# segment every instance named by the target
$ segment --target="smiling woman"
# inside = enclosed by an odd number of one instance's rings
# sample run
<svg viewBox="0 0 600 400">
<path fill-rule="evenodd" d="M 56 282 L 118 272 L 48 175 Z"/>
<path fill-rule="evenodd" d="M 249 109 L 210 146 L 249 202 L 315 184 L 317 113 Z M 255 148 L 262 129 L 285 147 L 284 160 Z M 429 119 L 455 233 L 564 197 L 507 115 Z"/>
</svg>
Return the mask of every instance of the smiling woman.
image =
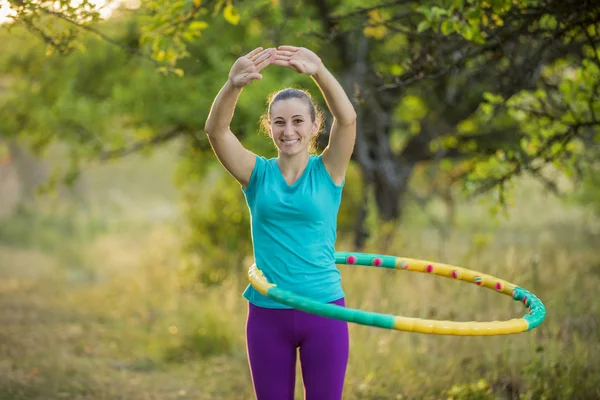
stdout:
<svg viewBox="0 0 600 400">
<path fill-rule="evenodd" d="M 230 71 L 229 78 L 215 99 L 206 123 L 205 129 L 216 156 L 229 173 L 241 184 L 251 216 L 251 229 L 255 262 L 269 281 L 320 302 L 345 306 L 345 296 L 334 257 L 337 221 L 346 170 L 354 147 L 356 114 L 344 90 L 315 53 L 305 48 L 281 45 L 276 49 L 257 48 L 235 62 Z M 294 397 L 296 369 L 296 352 L 299 348 L 306 399 L 338 400 L 342 398 L 349 347 L 349 339 L 347 322 L 305 313 L 261 294 L 251 285 L 242 293 L 249 303 L 246 331 L 248 354 L 255 392 L 258 399 L 286 399 Z M 262 118 L 263 127 L 275 144 L 278 154 L 277 158 L 267 159 L 246 149 L 229 128 L 237 101 L 242 89 L 252 81 L 262 79 L 261 71 L 269 65 L 282 66 L 310 76 L 320 89 L 334 118 L 327 148 L 320 154 L 315 154 L 311 144 L 319 134 L 322 118 L 308 91 L 288 88 L 279 91 L 270 98 L 267 112 Z"/>
<path fill-rule="evenodd" d="M 315 104 L 309 92 L 304 90 L 290 88 L 286 88 L 272 95 L 269 100 L 268 111 L 261 117 L 261 125 L 266 134 L 274 140 L 274 142 L 280 151 L 292 148 L 300 150 L 303 143 L 308 141 L 308 149 L 310 153 L 316 153 L 316 144 L 318 136 L 321 130 L 323 119 L 322 113 Z M 284 146 L 278 146 L 278 142 Z"/>
</svg>

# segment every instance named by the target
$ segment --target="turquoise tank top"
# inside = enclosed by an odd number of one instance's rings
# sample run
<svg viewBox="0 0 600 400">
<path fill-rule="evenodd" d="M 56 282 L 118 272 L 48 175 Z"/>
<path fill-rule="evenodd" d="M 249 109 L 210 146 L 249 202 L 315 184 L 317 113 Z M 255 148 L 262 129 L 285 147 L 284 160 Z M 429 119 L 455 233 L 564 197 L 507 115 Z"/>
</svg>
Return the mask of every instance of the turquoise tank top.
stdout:
<svg viewBox="0 0 600 400">
<path fill-rule="evenodd" d="M 310 155 L 308 164 L 299 179 L 291 185 L 286 182 L 275 158 L 268 159 L 258 156 L 247 188 L 243 190 L 251 215 L 251 230 L 255 263 L 262 271 L 266 279 L 279 287 L 321 302 L 330 302 L 344 297 L 340 273 L 336 266 L 334 256 L 336 237 L 337 217 L 341 201 L 343 185 L 336 185 L 327 171 L 320 156 Z M 249 284 L 242 296 L 255 305 L 267 308 L 290 308 L 290 307 L 264 296 Z"/>
</svg>

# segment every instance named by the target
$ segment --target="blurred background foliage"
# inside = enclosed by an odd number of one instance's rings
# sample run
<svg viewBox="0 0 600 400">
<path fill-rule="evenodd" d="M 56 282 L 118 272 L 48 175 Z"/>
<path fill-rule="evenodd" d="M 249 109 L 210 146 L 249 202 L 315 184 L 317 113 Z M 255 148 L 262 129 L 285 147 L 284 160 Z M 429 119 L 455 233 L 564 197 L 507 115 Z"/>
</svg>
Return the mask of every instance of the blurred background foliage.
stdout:
<svg viewBox="0 0 600 400">
<path fill-rule="evenodd" d="M 251 2 L 181 0 L 132 3 L 8 1 L 12 11 L 0 29 L 0 300 L 7 326 L 0 345 L 0 398 L 248 398 L 250 388 L 243 343 L 245 271 L 252 259 L 248 212 L 240 188 L 216 161 L 203 130 L 210 106 L 235 59 L 257 46 L 300 45 L 315 50 L 344 85 L 359 114 L 359 135 L 344 189 L 338 229 L 338 249 L 397 254 L 462 265 L 515 281 L 538 294 L 549 306 L 549 321 L 531 334 L 492 339 L 419 337 L 352 326 L 354 344 L 348 382 L 348 398 L 571 399 L 598 397 L 598 302 L 577 294 L 595 290 L 599 277 L 598 255 L 600 199 L 599 162 L 600 8 L 593 2 L 481 0 L 415 1 L 309 1 L 264 0 Z M 507 319 L 524 312 L 519 305 L 502 306 L 502 299 L 426 278 L 343 268 L 344 280 L 353 307 L 427 318 L 472 319 Z M 268 95 L 287 86 L 308 88 L 324 110 L 324 102 L 310 78 L 271 66 L 261 80 L 243 90 L 231 128 L 249 149 L 267 157 L 276 156 L 275 148 L 258 126 Z M 328 143 L 325 129 L 319 148 Z"/>
</svg>

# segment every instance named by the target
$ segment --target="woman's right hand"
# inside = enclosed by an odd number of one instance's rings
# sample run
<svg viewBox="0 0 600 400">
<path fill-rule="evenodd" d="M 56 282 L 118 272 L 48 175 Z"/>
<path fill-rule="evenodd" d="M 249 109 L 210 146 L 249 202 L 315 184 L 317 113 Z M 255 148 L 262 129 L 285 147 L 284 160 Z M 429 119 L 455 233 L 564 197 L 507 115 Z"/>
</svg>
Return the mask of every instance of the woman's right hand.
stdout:
<svg viewBox="0 0 600 400">
<path fill-rule="evenodd" d="M 262 47 L 258 47 L 246 55 L 239 58 L 236 61 L 233 65 L 229 73 L 229 79 L 232 85 L 237 88 L 242 88 L 249 84 L 252 80 L 262 79 L 260 71 L 269 65 L 273 59 L 276 53 L 274 48 L 263 49 Z"/>
</svg>

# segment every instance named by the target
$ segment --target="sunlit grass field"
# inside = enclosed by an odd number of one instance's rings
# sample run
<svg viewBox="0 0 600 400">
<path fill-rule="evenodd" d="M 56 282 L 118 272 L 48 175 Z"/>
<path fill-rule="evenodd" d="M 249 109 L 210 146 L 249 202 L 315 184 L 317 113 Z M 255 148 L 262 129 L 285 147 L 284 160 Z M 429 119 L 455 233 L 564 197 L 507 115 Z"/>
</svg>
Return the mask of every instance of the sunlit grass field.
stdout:
<svg viewBox="0 0 600 400">
<path fill-rule="evenodd" d="M 168 150 L 148 160 L 135 157 L 116 164 L 92 168 L 86 172 L 86 189 L 91 200 L 85 208 L 59 199 L 43 201 L 37 210 L 0 219 L 0 399 L 252 399 L 252 388 L 245 354 L 244 331 L 247 304 L 240 294 L 246 285 L 246 265 L 232 266 L 233 273 L 221 286 L 205 286 L 193 281 L 183 268 L 177 193 L 169 183 L 173 159 Z M 545 303 L 548 313 L 545 323 L 533 331 L 515 335 L 488 337 L 455 337 L 414 334 L 351 324 L 351 352 L 344 399 L 600 399 L 600 301 L 595 294 L 600 283 L 600 221 L 591 212 L 543 192 L 537 183 L 521 181 L 509 218 L 491 218 L 486 205 L 475 201 L 459 205 L 455 226 L 445 238 L 431 226 L 422 210 L 411 206 L 389 249 L 378 247 L 381 238 L 373 235 L 365 251 L 400 255 L 457 265 L 495 275 L 532 291 Z M 421 274 L 362 267 L 341 266 L 348 307 L 420 318 L 484 321 L 510 319 L 525 314 L 523 305 L 505 296 L 469 284 Z M 353 250 L 348 237 L 340 237 L 337 250 Z M 302 398 L 301 376 L 298 372 L 297 398 Z"/>
</svg>

